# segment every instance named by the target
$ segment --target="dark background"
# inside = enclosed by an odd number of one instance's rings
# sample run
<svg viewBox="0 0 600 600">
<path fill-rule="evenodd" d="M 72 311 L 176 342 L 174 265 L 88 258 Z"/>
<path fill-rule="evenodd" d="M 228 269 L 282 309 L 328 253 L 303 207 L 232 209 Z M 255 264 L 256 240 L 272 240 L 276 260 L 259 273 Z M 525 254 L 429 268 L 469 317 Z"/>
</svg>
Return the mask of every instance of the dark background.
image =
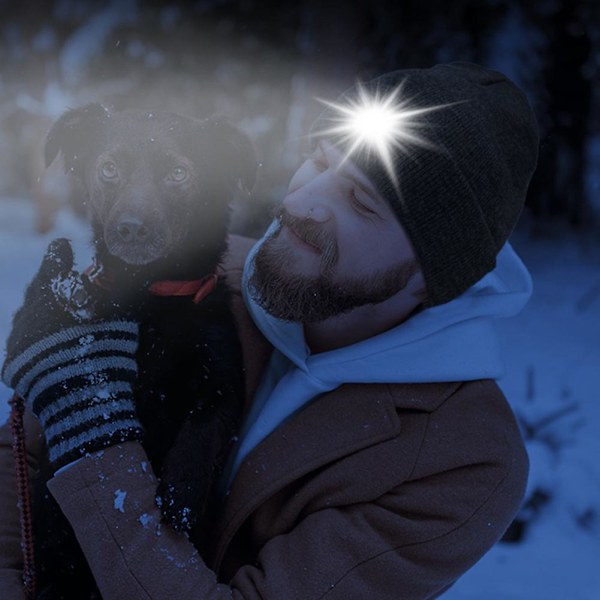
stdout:
<svg viewBox="0 0 600 600">
<path fill-rule="evenodd" d="M 98 100 L 110 107 L 164 108 L 201 118 L 216 112 L 226 115 L 251 135 L 263 165 L 252 199 L 238 202 L 234 227 L 249 233 L 259 233 L 266 221 L 267 207 L 279 196 L 306 148 L 305 132 L 321 106 L 314 97 L 331 99 L 357 79 L 367 79 L 391 69 L 430 66 L 441 61 L 470 60 L 503 71 L 525 89 L 537 113 L 542 134 L 539 168 L 532 184 L 526 211 L 534 229 L 543 231 L 558 225 L 585 230 L 599 227 L 600 115 L 598 110 L 600 49 L 600 2 L 578 0 L 457 0 L 374 0 L 367 2 L 312 0 L 294 3 L 269 0 L 170 2 L 67 0 L 0 2 L 0 196 L 22 196 L 38 203 L 38 229 L 42 232 L 51 228 L 55 212 L 69 192 L 66 188 L 39 185 L 43 170 L 41 150 L 49 125 L 67 108 Z"/>
</svg>

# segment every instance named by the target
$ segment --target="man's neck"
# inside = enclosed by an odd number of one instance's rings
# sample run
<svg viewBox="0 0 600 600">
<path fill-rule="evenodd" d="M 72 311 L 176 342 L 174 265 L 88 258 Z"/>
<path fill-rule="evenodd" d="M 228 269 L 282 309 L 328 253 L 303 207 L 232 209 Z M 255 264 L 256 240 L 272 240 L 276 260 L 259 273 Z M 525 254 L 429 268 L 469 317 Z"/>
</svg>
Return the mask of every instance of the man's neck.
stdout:
<svg viewBox="0 0 600 600">
<path fill-rule="evenodd" d="M 371 338 L 400 324 L 408 319 L 421 309 L 422 305 L 419 299 L 403 290 L 382 303 L 366 305 L 353 310 L 322 321 L 304 324 L 305 338 L 312 354 L 334 350 Z"/>
</svg>

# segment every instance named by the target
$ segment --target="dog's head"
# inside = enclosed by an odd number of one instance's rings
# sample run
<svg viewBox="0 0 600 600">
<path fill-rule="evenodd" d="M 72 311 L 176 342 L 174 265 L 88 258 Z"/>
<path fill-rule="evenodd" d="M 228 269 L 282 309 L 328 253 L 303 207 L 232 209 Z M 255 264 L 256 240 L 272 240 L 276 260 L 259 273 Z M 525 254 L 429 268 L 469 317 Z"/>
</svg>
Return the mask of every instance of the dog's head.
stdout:
<svg viewBox="0 0 600 600">
<path fill-rule="evenodd" d="M 111 113 L 99 103 L 68 111 L 51 127 L 45 146 L 45 158 L 47 166 L 62 152 L 66 172 L 80 180 L 90 212 L 97 253 L 101 260 L 125 266 L 133 273 L 151 272 L 153 277 L 177 278 L 192 268 L 198 273 L 215 265 L 224 249 L 230 201 L 237 184 L 248 190 L 253 186 L 257 165 L 253 147 L 247 136 L 226 120 L 215 118 L 199 120 L 170 113 L 132 110 Z"/>
</svg>

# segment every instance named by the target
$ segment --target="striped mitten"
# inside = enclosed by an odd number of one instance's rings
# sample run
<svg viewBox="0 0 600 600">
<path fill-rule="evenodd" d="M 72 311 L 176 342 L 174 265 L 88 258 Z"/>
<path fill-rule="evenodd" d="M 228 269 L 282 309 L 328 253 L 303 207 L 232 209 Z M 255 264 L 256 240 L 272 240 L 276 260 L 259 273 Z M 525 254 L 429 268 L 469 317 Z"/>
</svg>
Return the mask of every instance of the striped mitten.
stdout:
<svg viewBox="0 0 600 600">
<path fill-rule="evenodd" d="M 79 275 L 73 271 L 73 256 L 69 241 L 62 239 L 51 242 L 38 273 L 26 291 L 24 304 L 14 317 L 12 330 L 7 341 L 6 359 L 1 372 L 2 380 L 26 400 L 27 405 L 38 418 L 44 430 L 51 464 L 56 469 L 88 453 L 123 441 L 142 438 L 142 430 L 134 410 L 133 385 L 137 371 L 135 357 L 138 341 L 138 325 L 133 321 L 117 317 L 100 320 L 95 316 L 92 295 Z"/>
</svg>

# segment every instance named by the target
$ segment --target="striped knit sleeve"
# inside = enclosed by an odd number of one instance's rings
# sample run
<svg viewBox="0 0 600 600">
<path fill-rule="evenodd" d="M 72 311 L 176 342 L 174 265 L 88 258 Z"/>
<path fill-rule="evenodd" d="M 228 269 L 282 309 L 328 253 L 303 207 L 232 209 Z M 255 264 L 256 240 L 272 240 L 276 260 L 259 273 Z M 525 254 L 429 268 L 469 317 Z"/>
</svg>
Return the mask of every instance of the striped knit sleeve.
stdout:
<svg viewBox="0 0 600 600">
<path fill-rule="evenodd" d="M 141 439 L 142 431 L 136 416 L 133 401 L 133 385 L 137 372 L 135 354 L 137 347 L 138 325 L 133 321 L 115 320 L 101 323 L 75 325 L 51 334 L 23 349 L 17 354 L 8 357 L 2 372 L 2 380 L 25 399 L 44 429 L 51 462 L 58 467 L 97 449 L 130 439 Z"/>
</svg>

